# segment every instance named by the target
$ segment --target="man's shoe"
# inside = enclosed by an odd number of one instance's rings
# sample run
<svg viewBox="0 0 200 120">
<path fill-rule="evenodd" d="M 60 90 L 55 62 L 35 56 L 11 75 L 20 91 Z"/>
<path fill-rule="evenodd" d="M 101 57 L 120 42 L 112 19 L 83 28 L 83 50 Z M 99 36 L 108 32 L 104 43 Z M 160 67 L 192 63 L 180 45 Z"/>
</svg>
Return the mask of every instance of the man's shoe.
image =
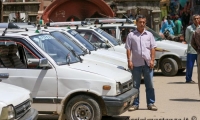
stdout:
<svg viewBox="0 0 200 120">
<path fill-rule="evenodd" d="M 186 81 L 186 83 L 192 83 L 192 84 L 196 83 L 196 82 L 192 80 L 190 81 Z"/>
<path fill-rule="evenodd" d="M 139 106 L 138 105 L 134 105 L 127 110 L 129 111 L 133 111 L 138 110 Z"/>
<path fill-rule="evenodd" d="M 148 110 L 150 110 L 157 111 L 157 107 L 153 104 L 149 104 L 151 105 L 147 105 Z"/>
</svg>

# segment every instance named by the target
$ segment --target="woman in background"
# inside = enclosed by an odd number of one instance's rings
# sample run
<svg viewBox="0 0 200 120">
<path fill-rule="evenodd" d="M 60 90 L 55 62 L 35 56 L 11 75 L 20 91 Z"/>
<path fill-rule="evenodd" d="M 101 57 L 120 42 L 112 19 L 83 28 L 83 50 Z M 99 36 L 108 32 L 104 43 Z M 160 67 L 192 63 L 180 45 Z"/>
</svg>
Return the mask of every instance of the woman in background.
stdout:
<svg viewBox="0 0 200 120">
<path fill-rule="evenodd" d="M 163 23 L 161 28 L 160 33 L 163 33 L 167 30 L 169 30 L 170 34 L 173 35 L 174 35 L 174 33 L 173 29 L 175 26 L 173 20 L 171 20 L 171 16 L 169 15 L 167 15 L 167 20 L 164 22 Z"/>
</svg>

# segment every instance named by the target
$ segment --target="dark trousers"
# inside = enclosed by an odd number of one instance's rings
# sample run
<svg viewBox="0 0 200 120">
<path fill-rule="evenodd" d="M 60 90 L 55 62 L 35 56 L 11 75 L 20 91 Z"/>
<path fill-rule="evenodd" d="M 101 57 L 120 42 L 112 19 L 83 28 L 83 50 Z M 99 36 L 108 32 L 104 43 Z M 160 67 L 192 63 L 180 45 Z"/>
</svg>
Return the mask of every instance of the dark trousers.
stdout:
<svg viewBox="0 0 200 120">
<path fill-rule="evenodd" d="M 191 81 L 192 79 L 192 78 L 193 69 L 195 61 L 197 62 L 197 54 L 189 54 L 188 52 L 187 56 L 186 69 L 186 81 Z"/>
</svg>

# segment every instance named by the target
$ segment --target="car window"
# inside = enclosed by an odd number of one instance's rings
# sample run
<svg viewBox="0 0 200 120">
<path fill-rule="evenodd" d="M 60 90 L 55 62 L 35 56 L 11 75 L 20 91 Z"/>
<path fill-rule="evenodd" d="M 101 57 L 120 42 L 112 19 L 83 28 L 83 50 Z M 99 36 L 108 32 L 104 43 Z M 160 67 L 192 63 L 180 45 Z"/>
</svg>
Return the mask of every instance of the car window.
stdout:
<svg viewBox="0 0 200 120">
<path fill-rule="evenodd" d="M 106 32 L 111 35 L 115 38 L 116 38 L 116 34 L 115 30 L 116 32 L 116 27 L 99 27 Z"/>
<path fill-rule="evenodd" d="M 100 34 L 102 35 L 109 40 L 112 44 L 116 46 L 117 45 L 119 45 L 118 40 L 114 37 L 106 32 L 99 28 L 95 29 L 95 31 L 96 31 Z"/>
<path fill-rule="evenodd" d="M 85 34 L 85 32 L 84 32 L 80 34 L 79 32 L 72 30 L 68 30 L 67 32 L 73 36 L 81 43 L 85 46 L 88 50 L 93 51 L 95 50 L 95 48 L 91 43 L 87 41 L 87 39 L 86 39 L 88 37 L 88 38 L 89 40 L 89 37 L 92 37 L 90 36 L 88 36 L 87 37 L 85 38 L 83 37 Z"/>
<path fill-rule="evenodd" d="M 63 44 L 58 41 L 52 36 L 48 34 L 37 34 L 39 35 L 30 36 L 31 40 L 35 43 L 45 52 L 59 65 L 71 64 L 73 63 L 80 62 L 79 58 L 75 57 L 72 52 L 64 46 L 63 45 Z"/>
<path fill-rule="evenodd" d="M 110 46 L 104 45 L 105 43 L 100 36 L 99 36 L 92 31 L 84 30 L 77 30 L 77 32 L 81 35 L 87 40 L 95 46 L 99 48 L 107 48 Z"/>
<path fill-rule="evenodd" d="M 153 30 L 148 27 L 146 27 L 147 30 L 152 33 L 156 41 L 159 41 L 164 39 L 157 33 Z"/>
<path fill-rule="evenodd" d="M 0 38 L 0 52 L 1 50 L 0 57 L 0 61 L 1 67 L 9 68 L 26 69 L 42 69 L 39 66 L 39 58 L 32 52 L 31 51 L 27 45 L 22 42 L 19 42 L 19 40 L 20 38 L 14 39 L 12 38 L 8 39 L 10 38 L 5 39 L 7 40 Z M 30 59 L 34 59 L 35 62 L 33 63 L 34 62 Z M 26 41 L 24 40 L 20 40 L 21 41 Z M 18 41 L 15 41 L 16 40 Z"/>
<path fill-rule="evenodd" d="M 135 27 L 129 27 L 121 26 L 119 27 L 120 31 L 120 34 L 122 42 L 125 43 L 126 42 L 126 38 L 128 34 L 136 29 Z"/>
<path fill-rule="evenodd" d="M 74 43 L 70 40 L 71 39 L 67 37 L 67 36 L 60 32 L 56 31 L 52 32 L 49 33 L 62 43 L 68 48 L 71 50 L 73 50 L 76 54 L 81 55 L 85 54 L 84 53 L 83 49 L 82 51 L 81 49 L 82 48 L 80 48 Z"/>
</svg>

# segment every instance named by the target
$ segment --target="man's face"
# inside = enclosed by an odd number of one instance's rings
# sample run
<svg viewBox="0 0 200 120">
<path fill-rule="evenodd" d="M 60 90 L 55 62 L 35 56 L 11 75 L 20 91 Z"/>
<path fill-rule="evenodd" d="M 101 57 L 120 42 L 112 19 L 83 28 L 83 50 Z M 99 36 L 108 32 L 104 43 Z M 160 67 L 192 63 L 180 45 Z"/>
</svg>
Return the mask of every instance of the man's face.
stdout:
<svg viewBox="0 0 200 120">
<path fill-rule="evenodd" d="M 144 29 L 146 25 L 146 18 L 139 18 L 138 21 L 136 21 L 137 28 L 140 29 Z"/>
<path fill-rule="evenodd" d="M 196 25 L 198 25 L 200 20 L 200 16 L 196 16 L 194 17 L 193 18 L 193 23 Z"/>
</svg>

